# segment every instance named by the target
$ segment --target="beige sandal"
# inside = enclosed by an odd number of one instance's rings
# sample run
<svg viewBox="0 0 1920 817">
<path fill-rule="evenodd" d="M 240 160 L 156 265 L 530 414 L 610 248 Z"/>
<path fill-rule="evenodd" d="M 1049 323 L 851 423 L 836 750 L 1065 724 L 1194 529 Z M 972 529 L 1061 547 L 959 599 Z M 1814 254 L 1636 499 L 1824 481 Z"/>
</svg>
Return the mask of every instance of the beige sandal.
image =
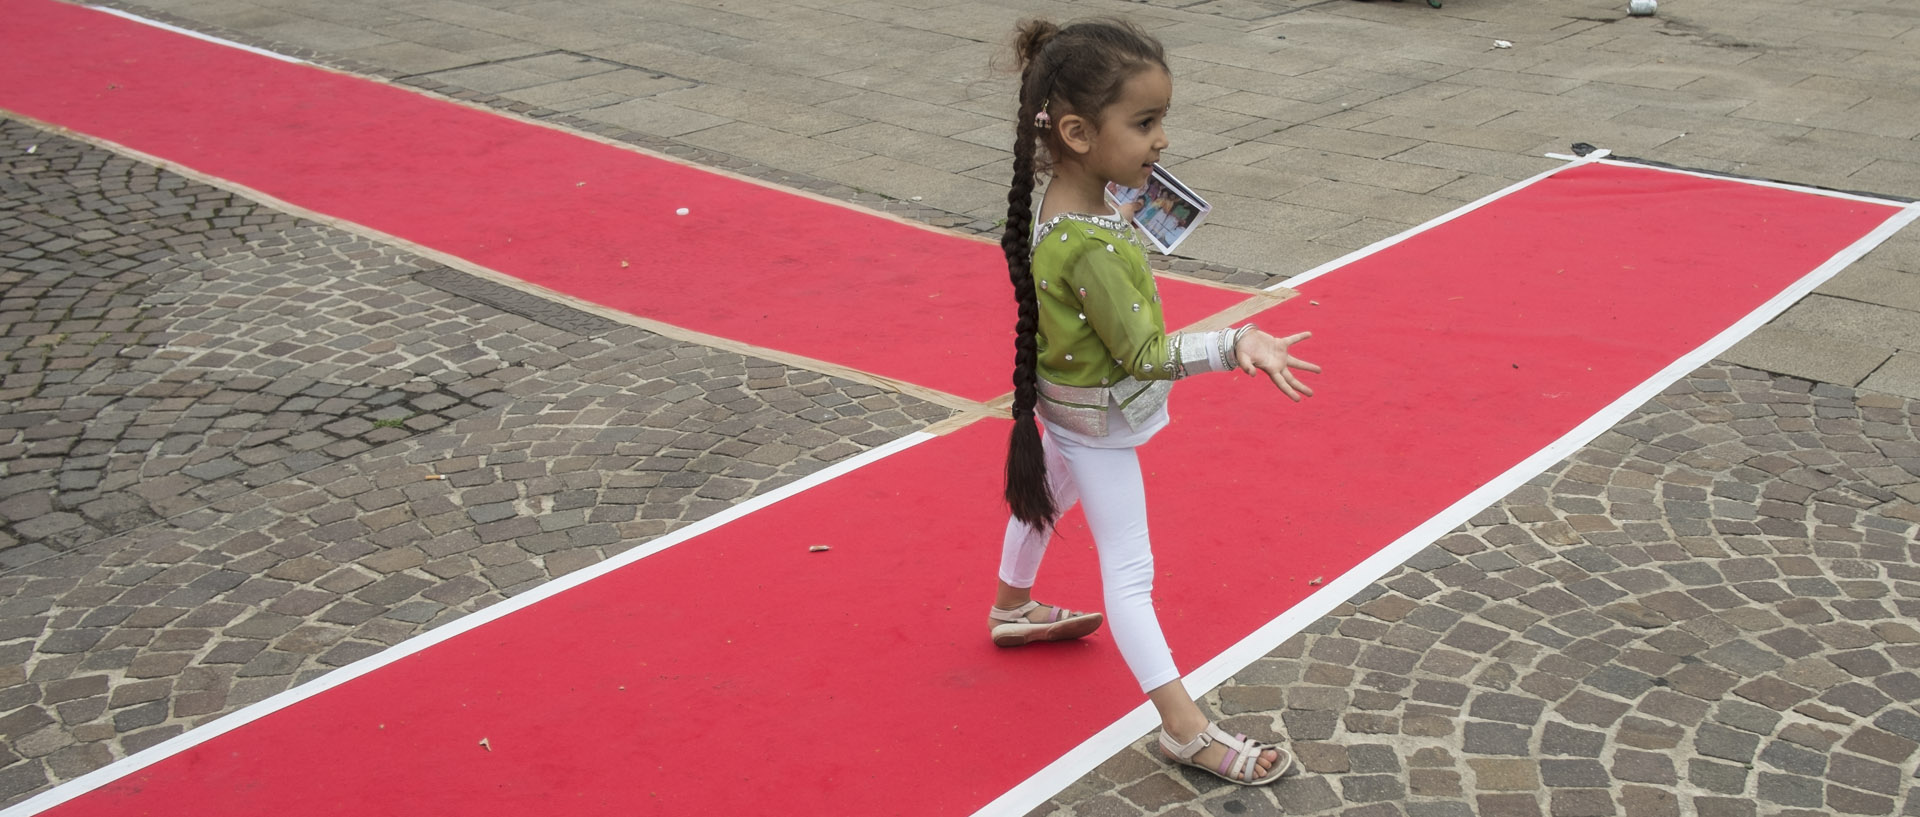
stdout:
<svg viewBox="0 0 1920 817">
<path fill-rule="evenodd" d="M 1293 771 L 1294 757 L 1289 750 L 1276 744 L 1247 740 L 1244 734 L 1230 736 L 1214 724 L 1209 724 L 1205 731 L 1185 744 L 1175 742 L 1163 729 L 1159 738 L 1160 746 L 1172 761 L 1204 770 L 1233 783 L 1250 786 L 1265 785 L 1275 782 Z M 1228 751 L 1217 767 L 1201 764 L 1193 759 L 1212 743 L 1218 743 Z M 1277 751 L 1278 758 L 1265 777 L 1256 777 L 1258 759 L 1267 750 Z"/>
<path fill-rule="evenodd" d="M 1028 614 L 1044 605 L 1035 601 L 1030 601 L 1020 607 L 1011 610 L 995 606 L 990 609 L 989 619 L 1003 623 L 993 626 L 990 632 L 994 644 L 1003 647 L 1019 646 L 1036 641 L 1055 641 L 1081 638 L 1096 631 L 1104 620 L 1102 614 L 1095 612 L 1077 612 L 1054 606 L 1046 622 L 1032 622 L 1027 619 Z"/>
</svg>

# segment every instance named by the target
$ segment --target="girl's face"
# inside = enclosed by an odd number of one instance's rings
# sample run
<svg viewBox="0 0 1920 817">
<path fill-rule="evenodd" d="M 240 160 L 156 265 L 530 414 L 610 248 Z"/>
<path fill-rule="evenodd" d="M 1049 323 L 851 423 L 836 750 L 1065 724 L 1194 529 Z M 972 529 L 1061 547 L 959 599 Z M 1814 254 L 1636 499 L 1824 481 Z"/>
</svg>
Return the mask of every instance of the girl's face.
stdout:
<svg viewBox="0 0 1920 817">
<path fill-rule="evenodd" d="M 1084 158 L 1086 166 L 1105 181 L 1116 182 L 1126 187 L 1144 188 L 1151 168 L 1168 144 L 1162 121 L 1169 108 L 1172 90 L 1171 79 L 1167 71 L 1159 66 L 1152 66 L 1135 74 L 1123 83 L 1119 98 L 1100 112 L 1097 132 L 1091 135 L 1089 148 Z"/>
</svg>

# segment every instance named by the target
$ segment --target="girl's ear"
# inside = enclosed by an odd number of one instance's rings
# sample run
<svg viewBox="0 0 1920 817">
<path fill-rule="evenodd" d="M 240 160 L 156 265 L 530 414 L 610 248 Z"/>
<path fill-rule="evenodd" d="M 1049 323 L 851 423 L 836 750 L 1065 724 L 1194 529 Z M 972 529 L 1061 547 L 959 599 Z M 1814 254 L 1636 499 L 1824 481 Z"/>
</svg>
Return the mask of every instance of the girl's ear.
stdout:
<svg viewBox="0 0 1920 817">
<path fill-rule="evenodd" d="M 1072 153 L 1083 155 L 1089 153 L 1093 147 L 1094 128 L 1092 123 L 1084 117 L 1076 114 L 1067 114 L 1059 118 L 1055 125 L 1061 141 Z"/>
</svg>

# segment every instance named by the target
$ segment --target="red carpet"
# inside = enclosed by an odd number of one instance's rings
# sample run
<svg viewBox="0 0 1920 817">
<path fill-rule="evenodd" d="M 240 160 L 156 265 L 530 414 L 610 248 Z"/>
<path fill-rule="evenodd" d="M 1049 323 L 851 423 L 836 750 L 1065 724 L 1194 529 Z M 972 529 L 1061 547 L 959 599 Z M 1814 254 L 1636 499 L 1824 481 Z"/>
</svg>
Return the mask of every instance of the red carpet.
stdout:
<svg viewBox="0 0 1920 817">
<path fill-rule="evenodd" d="M 1108 637 L 1003 652 L 982 633 L 1004 515 L 995 495 L 1006 426 L 988 421 L 906 450 L 126 774 L 47 810 L 56 815 L 415 815 L 420 813 L 970 815 L 1141 702 Z M 1175 425 L 1146 449 L 1163 621 L 1182 668 L 1196 667 L 1304 599 L 1312 577 L 1334 578 L 1635 390 L 1898 213 L 1897 208 L 1645 169 L 1582 165 L 1557 174 L 1305 285 L 1301 296 L 1255 319 L 1274 331 L 1315 330 L 1301 354 L 1326 365 L 1319 396 L 1298 407 L 1248 378 L 1214 375 L 1182 384 L 1174 398 Z M 339 216 L 416 225 L 497 268 L 566 270 L 554 280 L 587 280 L 576 265 L 618 246 L 598 243 L 630 196 L 586 199 L 552 180 L 674 179 L 668 203 L 716 213 L 711 224 L 658 227 L 637 245 L 693 247 L 628 292 L 630 308 L 819 341 L 805 320 L 868 284 L 900 292 L 946 279 L 967 242 L 581 142 L 539 149 L 564 136 L 528 126 L 448 159 L 500 171 L 457 194 L 415 195 L 424 134 L 496 127 L 496 118 L 414 98 L 431 128 L 354 148 L 375 171 L 335 179 L 341 158 L 272 160 L 274 140 L 329 141 L 308 131 L 333 94 L 408 95 L 314 70 L 270 80 L 271 60 L 249 65 L 251 137 L 216 149 L 196 147 L 196 133 L 242 105 L 191 83 L 236 81 L 195 64 L 145 62 L 178 39 L 39 0 L 5 0 L 0 105 L 168 156 L 290 199 L 284 184 Z M 1004 294 L 990 246 L 970 261 L 985 282 L 866 320 L 863 341 L 894 376 L 979 397 L 1003 383 Z M 1076 517 L 1042 573 L 1042 597 L 1073 607 L 1099 606 L 1093 553 Z M 952 321 L 987 350 L 925 346 L 928 320 Z M 144 55 L 119 68 L 68 64 L 102 43 Z M 786 287 L 744 322 L 715 297 L 762 297 L 754 287 Z M 67 100 L 32 85 L 65 82 L 70 94 L 111 75 L 124 87 Z M 129 88 L 178 110 L 99 100 Z M 1168 287 L 1169 303 L 1187 308 L 1213 291 Z M 566 168 L 538 186 L 520 168 Z M 767 218 L 795 218 L 789 230 L 759 230 Z M 1172 493 L 1201 485 L 1204 499 Z"/>
<path fill-rule="evenodd" d="M 266 193 L 301 207 L 378 230 L 566 294 L 672 325 L 834 363 L 984 402 L 1010 391 L 1012 304 L 1003 256 L 996 245 L 870 215 L 358 78 L 260 56 L 51 0 L 0 0 L 0 108 L 111 141 Z M 1235 293 L 1168 280 L 1162 283 L 1172 325 L 1185 325 L 1243 299 Z"/>
<path fill-rule="evenodd" d="M 1003 514 L 993 495 L 1005 425 L 985 422 L 897 454 L 156 763 L 54 810 L 59 814 L 415 814 L 421 811 L 596 814 L 780 813 L 969 815 L 1141 701 L 1108 638 L 1008 652 L 990 647 L 981 633 Z M 1314 576 L 1333 577 L 1561 435 L 1749 312 L 1894 214 L 1891 208 L 1649 170 L 1588 166 L 1571 169 L 1305 286 L 1305 295 L 1257 318 L 1274 329 L 1314 329 L 1310 355 L 1328 367 L 1317 398 L 1297 407 L 1250 379 L 1218 375 L 1183 383 L 1175 398 L 1175 425 L 1146 449 L 1164 622 L 1183 668 L 1201 663 L 1304 598 Z M 1090 541 L 1075 521 L 1042 573 L 1044 596 L 1075 607 L 1099 604 Z M 1179 485 L 1205 485 L 1209 496 L 1256 497 L 1232 504 L 1171 496 Z"/>
</svg>

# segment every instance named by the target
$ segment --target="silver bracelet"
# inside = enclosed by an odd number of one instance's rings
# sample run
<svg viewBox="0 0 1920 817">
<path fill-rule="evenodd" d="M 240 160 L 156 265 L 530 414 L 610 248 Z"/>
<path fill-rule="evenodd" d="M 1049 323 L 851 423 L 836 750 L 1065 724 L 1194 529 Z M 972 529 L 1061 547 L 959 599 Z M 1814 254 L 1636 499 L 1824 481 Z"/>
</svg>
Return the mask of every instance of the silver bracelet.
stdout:
<svg viewBox="0 0 1920 817">
<path fill-rule="evenodd" d="M 1170 357 L 1178 363 L 1178 378 L 1203 372 L 1215 372 L 1230 371 L 1235 368 L 1230 352 L 1233 341 L 1231 330 L 1218 330 L 1202 333 L 1183 333 L 1169 338 Z"/>
<path fill-rule="evenodd" d="M 1256 328 L 1254 324 L 1249 323 L 1244 326 L 1230 332 L 1222 332 L 1223 335 L 1231 334 L 1231 339 L 1226 344 L 1222 355 L 1228 369 L 1240 369 L 1237 357 L 1237 346 L 1244 335 Z"/>
</svg>

